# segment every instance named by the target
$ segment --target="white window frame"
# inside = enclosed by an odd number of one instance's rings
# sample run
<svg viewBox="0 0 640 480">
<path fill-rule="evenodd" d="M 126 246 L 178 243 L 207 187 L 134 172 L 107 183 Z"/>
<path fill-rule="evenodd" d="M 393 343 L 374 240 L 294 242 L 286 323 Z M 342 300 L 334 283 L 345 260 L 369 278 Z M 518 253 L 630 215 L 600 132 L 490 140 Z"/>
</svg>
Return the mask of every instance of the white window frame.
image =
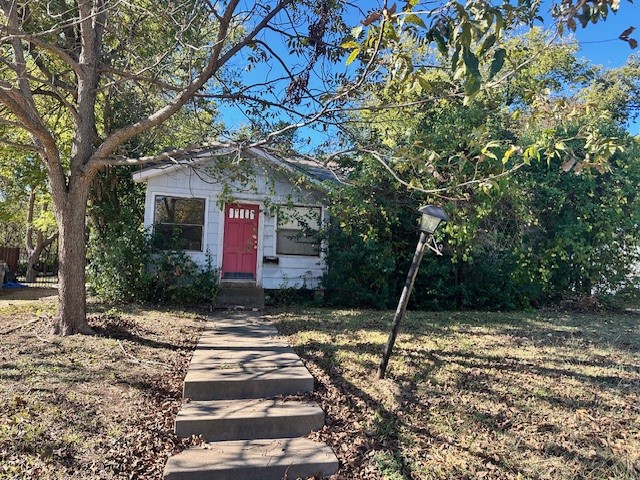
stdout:
<svg viewBox="0 0 640 480">
<path fill-rule="evenodd" d="M 182 251 L 188 252 L 201 253 L 206 252 L 206 243 L 208 222 L 209 200 L 207 197 L 202 197 L 191 195 L 183 195 L 170 192 L 154 192 L 152 196 L 151 209 L 151 226 L 155 229 L 156 221 L 156 201 L 157 197 L 165 197 L 189 200 L 200 200 L 204 201 L 204 211 L 202 228 L 201 249 L 199 250 L 186 249 Z M 188 226 L 192 224 L 184 224 Z"/>
<path fill-rule="evenodd" d="M 296 204 L 294 205 L 279 205 L 275 221 L 275 252 L 277 256 L 281 256 L 299 258 L 323 258 L 323 242 L 318 239 L 318 253 L 311 255 L 305 254 L 283 253 L 279 253 L 280 215 L 280 209 L 298 208 L 319 209 L 319 226 L 318 233 L 322 227 L 324 218 L 324 208 L 320 205 L 302 205 Z"/>
</svg>

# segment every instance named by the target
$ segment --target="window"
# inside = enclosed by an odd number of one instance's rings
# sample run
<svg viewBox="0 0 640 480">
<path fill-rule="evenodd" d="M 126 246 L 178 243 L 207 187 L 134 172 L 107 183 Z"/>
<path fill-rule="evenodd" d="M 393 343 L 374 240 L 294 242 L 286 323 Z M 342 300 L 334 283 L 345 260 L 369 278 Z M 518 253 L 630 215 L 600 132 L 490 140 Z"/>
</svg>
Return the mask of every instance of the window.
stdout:
<svg viewBox="0 0 640 480">
<path fill-rule="evenodd" d="M 319 234 L 321 219 L 321 207 L 280 207 L 278 214 L 278 220 L 276 254 L 288 255 L 319 256 L 320 252 L 320 245 Z"/>
<path fill-rule="evenodd" d="M 159 195 L 155 197 L 154 222 L 155 243 L 158 248 L 169 249 L 178 249 L 198 251 L 202 251 L 204 218 L 205 214 L 205 199 L 172 197 Z"/>
</svg>

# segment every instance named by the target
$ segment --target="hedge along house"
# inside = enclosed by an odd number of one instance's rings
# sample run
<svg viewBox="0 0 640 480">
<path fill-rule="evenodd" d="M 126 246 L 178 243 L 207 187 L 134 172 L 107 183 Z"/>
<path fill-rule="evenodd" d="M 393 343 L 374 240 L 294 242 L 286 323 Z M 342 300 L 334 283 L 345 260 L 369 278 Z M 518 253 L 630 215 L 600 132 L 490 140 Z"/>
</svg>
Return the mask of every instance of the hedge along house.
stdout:
<svg viewBox="0 0 640 480">
<path fill-rule="evenodd" d="M 221 286 L 264 289 L 301 288 L 317 289 L 326 268 L 323 249 L 318 234 L 326 215 L 323 181 L 331 178 L 333 173 L 311 162 L 278 158 L 262 149 L 251 148 L 240 151 L 236 148 L 221 147 L 201 151 L 173 159 L 170 163 L 148 167 L 133 174 L 134 182 L 146 182 L 145 227 L 153 229 L 155 238 L 166 245 L 177 240 L 194 261 L 203 265 L 208 257 L 220 272 Z"/>
</svg>

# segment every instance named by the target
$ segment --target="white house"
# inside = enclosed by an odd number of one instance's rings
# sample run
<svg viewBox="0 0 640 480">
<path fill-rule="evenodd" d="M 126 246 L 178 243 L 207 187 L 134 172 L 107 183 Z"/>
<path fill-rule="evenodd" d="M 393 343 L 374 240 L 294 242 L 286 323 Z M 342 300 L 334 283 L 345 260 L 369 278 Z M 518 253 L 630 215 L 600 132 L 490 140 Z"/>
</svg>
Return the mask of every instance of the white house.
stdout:
<svg viewBox="0 0 640 480">
<path fill-rule="evenodd" d="M 249 282 L 266 289 L 290 288 L 317 288 L 325 270 L 324 253 L 317 233 L 325 220 L 324 189 L 321 182 L 329 177 L 330 172 L 310 162 L 286 160 L 274 156 L 261 149 L 253 148 L 241 151 L 229 148 L 214 148 L 180 158 L 166 164 L 152 166 L 134 173 L 133 180 L 146 183 L 145 226 L 151 228 L 160 239 L 177 235 L 186 252 L 199 264 L 204 264 L 209 254 L 214 266 L 219 267 L 222 283 Z"/>
</svg>

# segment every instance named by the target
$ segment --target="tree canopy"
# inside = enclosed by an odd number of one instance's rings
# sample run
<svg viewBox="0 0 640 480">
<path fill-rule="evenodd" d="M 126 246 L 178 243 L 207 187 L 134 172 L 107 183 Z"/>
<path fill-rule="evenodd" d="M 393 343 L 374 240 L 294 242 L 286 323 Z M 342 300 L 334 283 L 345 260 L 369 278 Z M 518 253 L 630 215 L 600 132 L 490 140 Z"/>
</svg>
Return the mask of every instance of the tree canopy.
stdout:
<svg viewBox="0 0 640 480">
<path fill-rule="evenodd" d="M 619 69 L 603 70 L 577 58 L 575 42 L 548 42 L 548 34 L 536 29 L 502 43 L 509 59 L 532 55 L 538 60 L 522 68 L 489 95 L 481 91 L 465 104 L 462 98 L 412 104 L 402 112 L 386 109 L 360 112 L 351 120 L 361 126 L 361 142 L 381 143 L 348 167 L 348 185 L 336 189 L 334 216 L 339 227 L 330 230 L 329 273 L 327 280 L 330 301 L 342 304 L 390 307 L 397 298 L 415 238 L 416 207 L 437 199 L 453 217 L 444 229 L 445 251 L 450 263 L 427 259 L 418 278 L 419 293 L 415 305 L 432 308 L 519 308 L 557 300 L 567 296 L 612 292 L 633 282 L 633 266 L 639 259 L 640 198 L 636 187 L 640 183 L 639 144 L 625 129 L 625 121 L 634 114 L 634 86 L 640 77 L 632 74 L 635 60 Z M 452 75 L 442 68 L 429 75 L 429 92 L 448 92 Z M 372 93 L 370 101 L 384 105 L 395 91 Z M 339 287 L 345 286 L 350 295 L 341 295 Z"/>
<path fill-rule="evenodd" d="M 535 62 L 535 54 L 518 61 L 501 42 L 519 26 L 531 27 L 541 13 L 541 3 L 524 1 L 497 3 L 489 1 L 422 3 L 412 0 L 401 6 L 377 3 L 367 12 L 356 4 L 338 0 L 212 1 L 80 0 L 0 0 L 0 141 L 38 157 L 46 173 L 59 235 L 60 269 L 60 301 L 55 330 L 64 334 L 89 331 L 86 321 L 84 224 L 87 204 L 97 172 L 107 167 L 168 160 L 185 146 L 147 152 L 145 137 L 170 133 L 179 114 L 206 125 L 223 106 L 234 105 L 255 124 L 249 139 L 227 131 L 229 136 L 240 140 L 239 147 L 271 144 L 278 137 L 309 125 L 343 135 L 337 150 L 368 152 L 402 181 L 402 173 L 416 171 L 415 162 L 427 155 L 439 162 L 434 171 L 428 162 L 422 168 L 437 180 L 436 172 L 447 182 L 453 182 L 452 172 L 460 168 L 472 183 L 491 182 L 517 167 L 508 161 L 525 163 L 547 151 L 553 141 L 553 151 L 563 150 L 555 137 L 543 138 L 548 144 L 532 146 L 506 142 L 484 144 L 486 136 L 465 141 L 454 157 L 444 157 L 428 145 L 375 139 L 376 127 L 362 130 L 362 118 L 354 117 L 354 112 L 383 112 L 400 117 L 417 112 L 415 107 L 452 102 L 460 112 L 479 96 L 489 98 L 520 70 Z M 610 11 L 618 9 L 618 0 L 559 1 L 551 4 L 556 35 L 605 18 Z M 601 165 L 616 149 L 610 138 L 587 128 L 582 134 L 582 149 Z M 449 186 L 424 187 L 412 174 L 406 182 L 411 188 L 438 194 L 449 190 Z M 476 168 L 482 160 L 495 157 L 503 170 Z M 346 70 L 327 69 L 327 62 L 341 62 L 352 67 Z M 194 135 L 176 136 L 180 143 L 194 139 Z M 410 154 L 411 166 L 395 160 Z M 359 25 L 350 30 L 346 27 L 348 17 Z M 436 71 L 432 67 L 432 59 L 439 59 Z M 152 142 L 158 149 L 165 142 Z"/>
</svg>

